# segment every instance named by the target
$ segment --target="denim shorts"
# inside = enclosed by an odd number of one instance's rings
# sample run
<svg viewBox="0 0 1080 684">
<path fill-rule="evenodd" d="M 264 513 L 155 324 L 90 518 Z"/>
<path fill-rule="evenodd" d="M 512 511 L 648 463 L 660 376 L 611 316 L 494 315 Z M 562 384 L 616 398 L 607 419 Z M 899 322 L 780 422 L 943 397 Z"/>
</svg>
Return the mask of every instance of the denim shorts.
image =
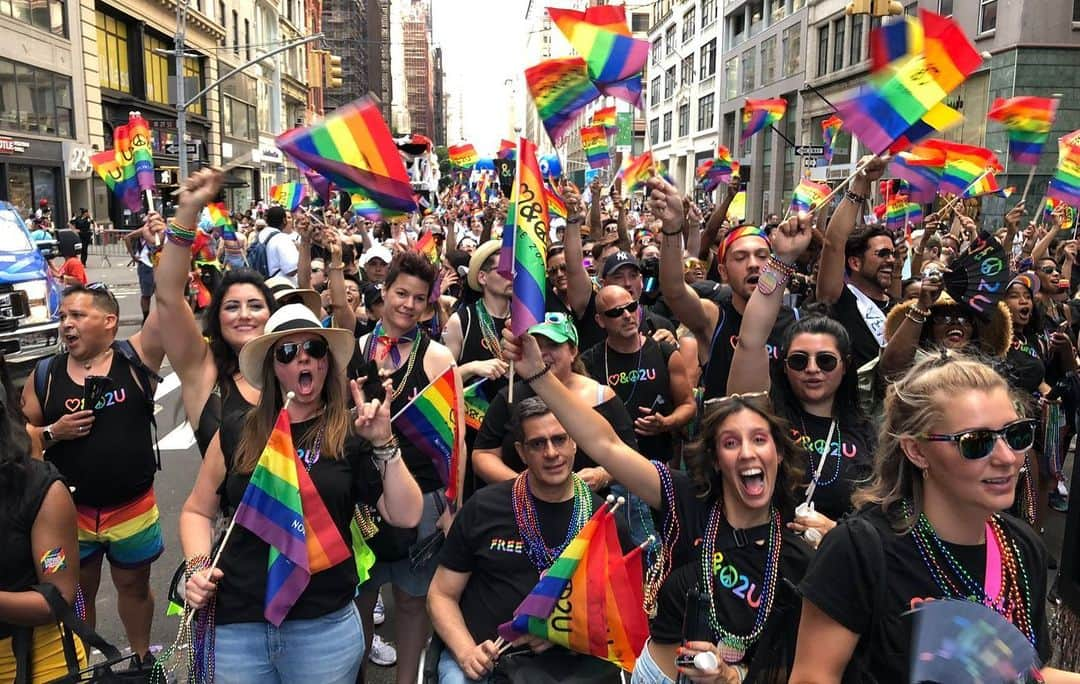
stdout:
<svg viewBox="0 0 1080 684">
<path fill-rule="evenodd" d="M 653 659 L 648 647 L 648 641 L 644 647 L 636 662 L 631 679 L 631 684 L 674 684 L 673 680 L 666 676 L 657 664 Z"/>
<path fill-rule="evenodd" d="M 153 295 L 155 291 L 155 286 L 154 269 L 139 261 L 136 267 L 141 296 L 145 297 L 149 297 Z"/>
<path fill-rule="evenodd" d="M 349 601 L 343 608 L 318 618 L 306 620 L 287 620 L 278 628 L 267 622 L 236 623 L 217 626 L 215 640 L 215 681 L 219 684 L 249 684 L 283 682 L 318 682 L 322 684 L 353 684 L 362 663 L 364 651 L 364 638 L 359 614 L 353 602 Z"/>
<path fill-rule="evenodd" d="M 364 584 L 364 588 L 372 591 L 388 582 L 415 599 L 426 596 L 431 582 L 438 564 L 439 553 L 435 552 L 421 567 L 413 568 L 409 557 L 394 561 L 376 561 L 370 572 L 369 581 Z M 421 520 L 417 528 L 417 541 L 424 540 L 436 531 L 436 523 L 442 510 L 435 503 L 436 498 L 442 497 L 445 502 L 445 488 L 423 493 L 423 510 Z"/>
<path fill-rule="evenodd" d="M 484 684 L 491 681 L 490 675 L 479 680 L 467 679 L 454 657 L 449 648 L 444 648 L 440 655 L 438 666 L 438 684 L 464 684 L 477 683 Z"/>
</svg>

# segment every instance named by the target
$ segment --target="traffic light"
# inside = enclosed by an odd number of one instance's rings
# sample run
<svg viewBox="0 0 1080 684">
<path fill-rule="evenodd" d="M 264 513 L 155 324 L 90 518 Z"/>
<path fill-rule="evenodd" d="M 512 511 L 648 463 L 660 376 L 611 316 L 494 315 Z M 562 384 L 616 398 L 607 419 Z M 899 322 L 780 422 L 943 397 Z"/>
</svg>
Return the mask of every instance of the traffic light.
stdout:
<svg viewBox="0 0 1080 684">
<path fill-rule="evenodd" d="M 324 79 L 326 89 L 337 89 L 343 86 L 342 58 L 340 56 L 326 53 L 324 59 L 325 74 Z"/>
<path fill-rule="evenodd" d="M 902 15 L 904 12 L 903 4 L 897 0 L 853 0 L 847 5 L 846 13 L 850 15 L 863 14 L 869 14 L 876 17 L 882 17 L 894 15 Z"/>
<path fill-rule="evenodd" d="M 308 83 L 311 88 L 323 88 L 324 84 L 324 73 L 323 58 L 325 51 L 313 48 L 310 52 L 308 64 Z"/>
</svg>

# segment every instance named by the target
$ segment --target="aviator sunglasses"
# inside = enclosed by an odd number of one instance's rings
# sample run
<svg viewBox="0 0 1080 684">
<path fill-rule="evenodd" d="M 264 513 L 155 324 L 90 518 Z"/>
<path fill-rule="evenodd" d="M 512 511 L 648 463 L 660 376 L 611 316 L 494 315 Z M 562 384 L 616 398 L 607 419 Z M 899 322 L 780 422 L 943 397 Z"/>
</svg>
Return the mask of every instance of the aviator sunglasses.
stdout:
<svg viewBox="0 0 1080 684">
<path fill-rule="evenodd" d="M 997 438 L 1001 437 L 1012 451 L 1019 453 L 1025 451 L 1033 446 L 1037 428 L 1037 421 L 1033 419 L 1021 419 L 1008 424 L 999 430 L 983 428 L 974 429 L 952 434 L 934 434 L 926 433 L 917 435 L 918 439 L 936 442 L 955 442 L 962 457 L 968 460 L 977 460 L 987 457 L 993 450 Z"/>
<path fill-rule="evenodd" d="M 317 360 L 323 358 L 327 355 L 329 348 L 328 343 L 320 337 L 299 342 L 288 342 L 281 345 L 275 349 L 274 355 L 276 360 L 282 364 L 288 364 L 295 360 L 301 348 L 310 357 Z"/>
</svg>

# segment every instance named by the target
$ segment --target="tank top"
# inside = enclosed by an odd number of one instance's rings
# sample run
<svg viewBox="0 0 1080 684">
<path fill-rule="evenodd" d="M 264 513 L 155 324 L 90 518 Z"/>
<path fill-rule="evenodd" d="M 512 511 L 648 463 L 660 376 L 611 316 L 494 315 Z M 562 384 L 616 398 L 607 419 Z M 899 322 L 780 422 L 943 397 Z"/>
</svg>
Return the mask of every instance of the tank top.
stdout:
<svg viewBox="0 0 1080 684">
<path fill-rule="evenodd" d="M 152 487 L 156 467 L 151 426 L 152 406 L 132 374 L 132 367 L 122 355 L 114 353 L 108 375 L 113 383 L 95 407 L 95 420 L 88 434 L 80 439 L 58 441 L 46 450 L 45 459 L 55 464 L 70 486 L 75 486 L 74 500 L 77 504 L 100 508 L 120 505 L 139 497 Z M 45 425 L 52 424 L 63 416 L 83 409 L 84 387 L 75 383 L 67 373 L 67 354 L 62 354 L 54 364 L 44 412 Z"/>
<path fill-rule="evenodd" d="M 498 357 L 490 347 L 490 343 L 485 337 L 477 302 L 461 309 L 460 314 L 462 321 L 463 335 L 462 348 L 458 363 L 462 364 L 480 360 L 486 360 Z M 505 376 L 497 380 L 487 382 L 487 391 L 491 396 L 508 385 L 508 380 Z M 491 317 L 494 329 L 494 338 L 496 345 L 500 339 L 506 318 Z"/>
<path fill-rule="evenodd" d="M 244 399 L 232 377 L 219 380 L 207 400 L 200 415 L 198 428 L 194 431 L 201 457 L 205 455 L 207 448 L 223 422 L 230 424 L 242 424 L 248 412 L 253 407 Z"/>
<path fill-rule="evenodd" d="M 401 389 L 391 403 L 391 415 L 396 415 L 422 390 L 431 382 L 424 370 L 424 358 L 431 341 L 421 328 L 413 344 L 418 346 L 411 368 L 407 356 L 402 364 L 390 377 L 394 390 Z M 394 433 L 398 437 L 403 460 L 423 493 L 436 490 L 444 486 L 430 458 L 417 447 L 408 441 L 395 428 Z M 371 359 L 375 340 L 370 334 L 364 348 L 364 359 Z"/>
</svg>

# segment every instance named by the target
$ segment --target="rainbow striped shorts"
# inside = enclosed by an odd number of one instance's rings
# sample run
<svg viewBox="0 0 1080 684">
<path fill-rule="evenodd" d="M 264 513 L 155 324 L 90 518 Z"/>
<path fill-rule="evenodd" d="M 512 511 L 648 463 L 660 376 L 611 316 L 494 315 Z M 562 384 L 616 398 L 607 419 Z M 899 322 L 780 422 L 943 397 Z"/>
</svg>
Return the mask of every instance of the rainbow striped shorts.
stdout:
<svg viewBox="0 0 1080 684">
<path fill-rule="evenodd" d="M 132 569 L 146 565 L 157 559 L 163 552 L 164 546 L 154 492 L 151 487 L 146 493 L 132 501 L 114 507 L 98 508 L 87 506 L 77 506 L 80 558 L 82 562 L 104 553 L 113 566 Z"/>
</svg>

